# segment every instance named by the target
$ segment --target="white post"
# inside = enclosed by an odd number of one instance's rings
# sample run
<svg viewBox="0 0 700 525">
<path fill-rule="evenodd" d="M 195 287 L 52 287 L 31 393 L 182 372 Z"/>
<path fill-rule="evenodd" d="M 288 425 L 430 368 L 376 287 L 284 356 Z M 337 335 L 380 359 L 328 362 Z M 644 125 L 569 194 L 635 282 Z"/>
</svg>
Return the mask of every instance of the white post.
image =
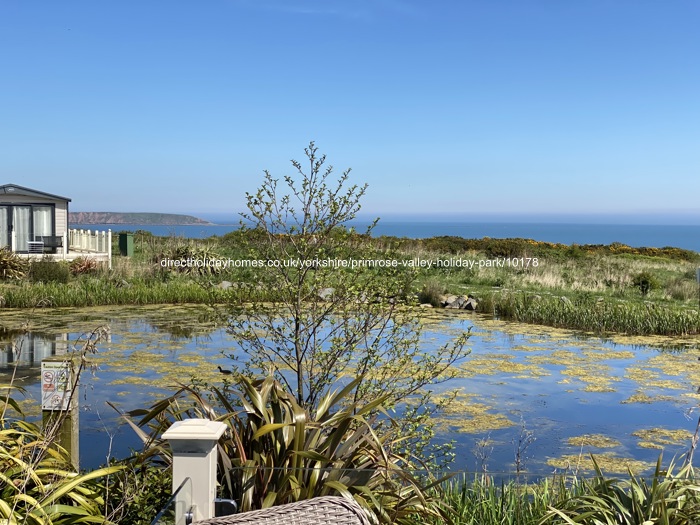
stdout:
<svg viewBox="0 0 700 525">
<path fill-rule="evenodd" d="M 63 232 L 62 251 L 63 259 L 65 259 L 67 255 L 69 247 L 69 234 L 68 230 Z"/>
<path fill-rule="evenodd" d="M 173 458 L 173 491 L 175 491 L 186 478 L 190 477 L 192 486 L 191 502 L 194 506 L 193 520 L 197 521 L 214 517 L 214 501 L 216 494 L 217 448 L 218 440 L 227 428 L 224 423 L 203 419 L 190 419 L 176 422 L 163 434 L 163 438 L 170 442 Z M 176 499 L 176 525 L 185 525 L 185 515 L 189 510 L 189 502 L 186 494 L 179 493 Z"/>
<path fill-rule="evenodd" d="M 11 231 L 10 246 L 10 251 L 13 252 L 15 251 L 16 243 L 16 235 L 14 229 Z"/>
<path fill-rule="evenodd" d="M 112 267 L 112 234 L 111 229 L 108 229 L 107 234 L 107 247 L 106 247 L 108 255 L 108 267 L 111 271 Z"/>
</svg>

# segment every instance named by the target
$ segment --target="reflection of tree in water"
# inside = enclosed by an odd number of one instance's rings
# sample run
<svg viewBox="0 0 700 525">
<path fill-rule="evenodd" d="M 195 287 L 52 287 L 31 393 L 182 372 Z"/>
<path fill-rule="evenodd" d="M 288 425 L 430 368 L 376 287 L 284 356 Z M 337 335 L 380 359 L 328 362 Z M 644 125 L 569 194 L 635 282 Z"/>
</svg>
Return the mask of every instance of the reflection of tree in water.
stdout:
<svg viewBox="0 0 700 525">
<path fill-rule="evenodd" d="M 204 311 L 192 317 L 175 316 L 171 319 L 148 319 L 147 322 L 154 331 L 161 333 L 168 334 L 171 340 L 175 341 L 179 340 L 208 339 L 210 334 L 217 329 L 216 318 L 215 313 Z"/>
</svg>

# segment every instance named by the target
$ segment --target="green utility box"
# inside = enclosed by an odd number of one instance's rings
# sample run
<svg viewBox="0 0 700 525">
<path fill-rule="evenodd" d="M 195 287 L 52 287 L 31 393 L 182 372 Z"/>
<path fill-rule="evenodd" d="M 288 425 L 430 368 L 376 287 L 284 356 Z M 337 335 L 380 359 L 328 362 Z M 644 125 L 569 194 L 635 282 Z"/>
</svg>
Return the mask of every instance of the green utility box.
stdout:
<svg viewBox="0 0 700 525">
<path fill-rule="evenodd" d="M 134 246 L 133 233 L 127 233 L 123 232 L 119 234 L 119 250 L 121 256 L 127 256 L 131 257 L 134 253 Z"/>
</svg>

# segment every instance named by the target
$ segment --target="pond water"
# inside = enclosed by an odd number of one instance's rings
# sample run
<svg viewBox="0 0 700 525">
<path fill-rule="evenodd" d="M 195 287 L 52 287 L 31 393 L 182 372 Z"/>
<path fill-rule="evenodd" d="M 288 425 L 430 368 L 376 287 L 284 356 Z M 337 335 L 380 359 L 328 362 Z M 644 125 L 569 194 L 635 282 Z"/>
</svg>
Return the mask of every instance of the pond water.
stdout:
<svg viewBox="0 0 700 525">
<path fill-rule="evenodd" d="M 520 448 L 521 467 L 529 473 L 541 475 L 558 471 L 590 468 L 590 452 L 608 472 L 625 473 L 628 465 L 639 472 L 653 465 L 662 449 L 666 460 L 687 452 L 699 415 L 694 409 L 700 400 L 700 352 L 697 339 L 674 342 L 660 338 L 622 338 L 607 340 L 563 330 L 491 320 L 471 313 L 442 311 L 426 314 L 424 346 L 436 347 L 460 332 L 471 328 L 471 355 L 459 366 L 458 377 L 440 386 L 438 395 L 455 388 L 459 392 L 449 411 L 438 420 L 439 440 L 455 440 L 456 462 L 452 469 L 512 473 L 516 468 L 516 452 Z M 108 401 L 124 410 L 147 407 L 193 377 L 212 383 L 223 381 L 216 365 L 231 366 L 221 351 L 231 351 L 233 343 L 224 330 L 215 326 L 204 307 L 148 307 L 0 311 L 0 385 L 9 381 L 13 372 L 12 362 L 18 363 L 14 382 L 27 390 L 24 412 L 36 416 L 40 413 L 40 360 L 80 344 L 80 337 L 103 325 L 109 327 L 109 338 L 98 345 L 98 353 L 90 358 L 96 367 L 82 376 L 80 394 L 80 466 L 93 467 L 105 463 L 107 456 L 123 457 L 141 445 L 130 428 L 119 421 L 118 414 L 107 405 Z M 673 342 L 676 350 L 662 349 Z"/>
</svg>

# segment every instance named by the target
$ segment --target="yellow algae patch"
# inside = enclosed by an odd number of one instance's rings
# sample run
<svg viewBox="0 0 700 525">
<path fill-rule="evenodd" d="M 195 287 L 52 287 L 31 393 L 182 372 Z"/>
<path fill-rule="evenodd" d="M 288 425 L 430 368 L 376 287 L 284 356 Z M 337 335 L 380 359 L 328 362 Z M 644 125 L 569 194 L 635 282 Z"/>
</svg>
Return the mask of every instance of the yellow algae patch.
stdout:
<svg viewBox="0 0 700 525">
<path fill-rule="evenodd" d="M 616 390 L 610 386 L 613 381 L 621 381 L 621 378 L 608 375 L 609 367 L 600 365 L 587 364 L 582 366 L 569 366 L 560 372 L 563 375 L 573 377 L 586 384 L 583 390 L 589 392 L 613 392 Z"/>
<path fill-rule="evenodd" d="M 672 389 L 684 389 L 685 387 L 676 380 L 670 379 L 662 379 L 659 373 L 652 369 L 639 366 L 627 368 L 625 372 L 625 377 L 637 383 L 641 386 L 647 388 Z"/>
<path fill-rule="evenodd" d="M 600 434 L 585 434 L 581 436 L 571 437 L 567 440 L 568 445 L 580 447 L 587 446 L 598 448 L 614 448 L 622 445 L 620 442 L 610 437 Z"/>
<path fill-rule="evenodd" d="M 635 353 L 630 351 L 600 350 L 596 349 L 594 350 L 583 350 L 582 354 L 589 358 L 597 361 L 604 360 L 616 360 L 635 359 Z"/>
<path fill-rule="evenodd" d="M 682 377 L 688 380 L 691 384 L 696 385 L 700 384 L 700 362 L 695 355 L 684 351 L 683 353 L 673 354 L 666 353 L 655 356 L 648 360 L 649 366 L 659 369 L 665 375 Z"/>
<path fill-rule="evenodd" d="M 479 433 L 491 430 L 506 428 L 515 424 L 505 416 L 501 414 L 492 413 L 493 407 L 482 403 L 471 401 L 474 396 L 470 395 L 460 394 L 453 400 L 448 405 L 437 419 L 438 427 L 445 431 L 453 430 L 463 433 Z"/>
<path fill-rule="evenodd" d="M 528 356 L 528 359 L 533 362 L 539 364 L 544 364 L 568 366 L 575 364 L 582 364 L 588 362 L 587 359 L 578 353 L 570 350 L 556 350 L 544 355 L 540 355 Z"/>
<path fill-rule="evenodd" d="M 531 345 L 517 345 L 509 350 L 520 352 L 550 352 L 551 348 L 545 346 L 541 346 Z"/>
<path fill-rule="evenodd" d="M 610 338 L 613 343 L 623 345 L 664 348 L 684 347 L 689 348 L 696 348 L 698 343 L 696 339 L 689 341 L 687 337 L 679 337 L 655 335 L 633 336 L 621 334 L 612 334 Z"/>
<path fill-rule="evenodd" d="M 653 468 L 652 464 L 630 458 L 621 457 L 611 453 L 594 454 L 595 461 L 603 472 L 610 473 L 627 473 L 628 469 L 634 473 L 640 473 Z M 547 464 L 553 467 L 565 470 L 576 471 L 594 471 L 595 467 L 593 461 L 589 455 L 564 455 L 558 458 L 551 458 L 547 460 Z"/>
<path fill-rule="evenodd" d="M 637 391 L 637 392 L 628 398 L 620 402 L 623 404 L 640 403 L 649 404 L 657 402 L 675 402 L 679 400 L 676 397 L 664 395 L 650 396 L 645 393 L 641 391 Z"/>
<path fill-rule="evenodd" d="M 467 361 L 460 365 L 459 372 L 460 377 L 473 377 L 479 375 L 512 374 L 517 374 L 521 377 L 541 377 L 549 375 L 547 371 L 537 365 L 522 363 L 515 361 L 515 356 L 507 354 L 483 354 L 481 355 L 473 355 Z"/>
<path fill-rule="evenodd" d="M 632 435 L 639 438 L 638 446 L 644 448 L 662 449 L 667 445 L 682 445 L 689 442 L 692 438 L 692 433 L 684 429 L 673 430 L 656 427 L 651 429 L 644 429 L 632 432 Z"/>
</svg>

